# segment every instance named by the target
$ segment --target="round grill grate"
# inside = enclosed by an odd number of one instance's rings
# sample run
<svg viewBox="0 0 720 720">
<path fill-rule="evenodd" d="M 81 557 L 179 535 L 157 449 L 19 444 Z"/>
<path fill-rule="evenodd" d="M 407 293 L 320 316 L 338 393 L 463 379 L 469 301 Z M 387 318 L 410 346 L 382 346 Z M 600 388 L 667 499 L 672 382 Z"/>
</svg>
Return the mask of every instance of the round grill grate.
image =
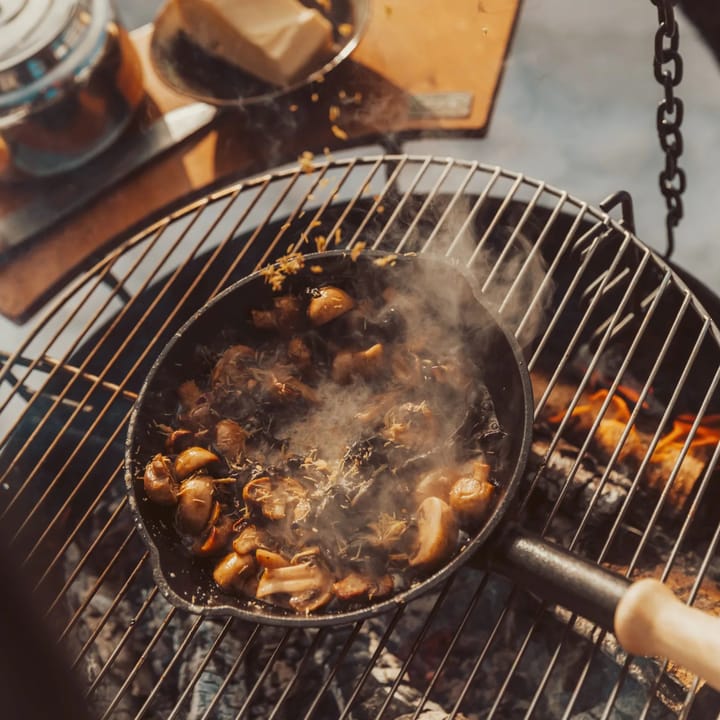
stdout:
<svg viewBox="0 0 720 720">
<path fill-rule="evenodd" d="M 691 709 L 699 683 L 685 671 L 662 662 L 627 658 L 612 638 L 559 608 L 547 607 L 507 581 L 477 569 L 464 569 L 439 592 L 388 615 L 338 629 L 281 629 L 189 616 L 169 606 L 152 583 L 146 552 L 130 520 L 123 489 L 123 444 L 130 408 L 147 369 L 166 341 L 198 307 L 238 278 L 286 253 L 359 245 L 392 251 L 445 254 L 464 262 L 476 276 L 486 298 L 521 342 L 534 380 L 536 434 L 516 519 L 576 552 L 630 576 L 653 575 L 669 583 L 684 600 L 720 612 L 716 550 L 720 532 L 716 475 L 720 364 L 719 332 L 702 306 L 667 264 L 603 211 L 533 179 L 474 162 L 406 155 L 356 158 L 294 167 L 231 185 L 168 216 L 118 246 L 68 286 L 0 371 L 1 513 L 15 555 L 30 572 L 98 717 L 369 717 L 611 717 L 615 711 L 634 717 L 675 718 Z"/>
</svg>

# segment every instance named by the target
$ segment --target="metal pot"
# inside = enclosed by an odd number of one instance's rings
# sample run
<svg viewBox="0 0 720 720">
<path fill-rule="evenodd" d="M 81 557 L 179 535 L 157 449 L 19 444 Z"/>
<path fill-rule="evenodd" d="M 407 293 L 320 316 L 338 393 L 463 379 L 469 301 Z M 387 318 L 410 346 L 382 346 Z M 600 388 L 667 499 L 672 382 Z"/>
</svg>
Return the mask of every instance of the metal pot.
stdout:
<svg viewBox="0 0 720 720">
<path fill-rule="evenodd" d="M 104 149 L 125 129 L 143 96 L 142 72 L 138 58 L 126 32 L 118 23 L 108 0 L 10 0 L 0 5 L 0 180 L 13 180 L 52 176 L 79 166 Z"/>
</svg>

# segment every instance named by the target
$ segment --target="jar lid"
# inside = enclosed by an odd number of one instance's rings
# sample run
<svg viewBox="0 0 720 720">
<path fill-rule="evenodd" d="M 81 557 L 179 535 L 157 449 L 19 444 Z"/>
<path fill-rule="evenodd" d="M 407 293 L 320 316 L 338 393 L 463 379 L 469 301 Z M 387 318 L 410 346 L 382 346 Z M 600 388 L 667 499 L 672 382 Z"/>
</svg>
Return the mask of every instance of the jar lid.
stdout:
<svg viewBox="0 0 720 720">
<path fill-rule="evenodd" d="M 92 16 L 92 0 L 73 0 L 62 2 L 54 0 L 4 0 L 0 5 L 0 93 L 9 93 L 30 85 L 46 75 L 56 66 L 80 43 L 90 27 Z"/>
</svg>

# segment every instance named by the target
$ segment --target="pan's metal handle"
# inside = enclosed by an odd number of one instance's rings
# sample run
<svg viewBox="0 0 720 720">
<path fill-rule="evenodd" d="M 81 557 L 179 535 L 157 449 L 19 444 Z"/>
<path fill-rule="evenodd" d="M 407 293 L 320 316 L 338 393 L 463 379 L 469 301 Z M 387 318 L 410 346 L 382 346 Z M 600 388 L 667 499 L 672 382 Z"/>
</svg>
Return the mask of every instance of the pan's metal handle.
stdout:
<svg viewBox="0 0 720 720">
<path fill-rule="evenodd" d="M 631 585 L 629 580 L 542 539 L 517 528 L 512 528 L 502 535 L 498 542 L 493 543 L 494 552 L 490 559 L 491 568 L 544 600 L 561 605 L 594 622 L 610 632 L 614 632 L 614 615 L 619 602 Z"/>
<path fill-rule="evenodd" d="M 615 633 L 622 647 L 631 654 L 669 658 L 701 677 L 715 689 L 720 689 L 720 619 L 684 604 L 660 581 L 647 578 L 631 583 L 628 579 L 569 552 L 562 548 L 514 527 L 501 536 L 490 559 L 490 567 L 545 600 L 565 607 Z"/>
</svg>

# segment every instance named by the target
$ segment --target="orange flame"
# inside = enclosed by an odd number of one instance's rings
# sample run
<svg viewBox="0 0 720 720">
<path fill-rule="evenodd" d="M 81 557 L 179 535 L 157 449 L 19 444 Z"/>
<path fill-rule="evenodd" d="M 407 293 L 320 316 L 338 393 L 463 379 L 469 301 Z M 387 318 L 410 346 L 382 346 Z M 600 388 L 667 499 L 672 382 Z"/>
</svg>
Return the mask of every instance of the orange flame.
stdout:
<svg viewBox="0 0 720 720">
<path fill-rule="evenodd" d="M 669 491 L 669 501 L 676 510 L 682 508 L 705 467 L 710 447 L 720 442 L 720 414 L 705 416 L 697 427 L 687 451 L 678 466 L 682 450 L 696 421 L 696 416 L 684 414 L 675 418 L 671 429 L 658 442 L 645 469 L 644 476 L 646 484 L 661 491 L 671 477 L 675 478 Z M 652 436 L 632 426 L 628 429 L 631 413 L 626 399 L 639 398 L 631 389 L 619 386 L 607 404 L 606 412 L 598 424 L 593 437 L 593 445 L 603 458 L 608 458 L 616 452 L 620 461 L 630 461 L 632 467 L 638 468 L 646 455 Z M 609 393 L 608 389 L 601 389 L 588 396 L 585 402 L 568 413 L 557 413 L 548 418 L 551 423 L 558 424 L 568 415 L 574 422 L 574 431 L 589 431 L 607 399 Z"/>
<path fill-rule="evenodd" d="M 639 399 L 639 394 L 627 387 L 618 386 L 618 390 L 611 398 L 604 417 L 599 423 L 598 434 L 601 438 L 609 433 L 604 432 L 613 427 L 612 435 L 618 435 L 618 423 L 628 423 L 632 414 L 624 397 Z M 666 460 L 669 452 L 680 452 L 690 433 L 696 418 L 689 414 L 682 414 L 674 420 L 672 429 L 660 439 L 651 457 L 651 461 Z M 689 452 L 696 449 L 717 444 L 720 440 L 720 414 L 706 415 L 697 429 L 689 447 Z M 600 411 L 609 393 L 608 389 L 601 389 L 588 396 L 586 402 L 575 407 L 568 415 L 572 418 L 586 419 L 590 423 Z M 548 418 L 549 422 L 559 425 L 566 413 L 556 413 Z M 634 437 L 632 431 L 629 437 Z"/>
<path fill-rule="evenodd" d="M 659 441 L 655 452 L 665 452 L 668 448 L 676 447 L 678 451 L 682 448 L 688 437 L 696 418 L 690 415 L 682 415 L 676 418 L 669 433 Z M 720 441 L 720 415 L 710 415 L 703 418 L 702 422 L 698 427 L 689 448 L 697 448 L 705 446 L 714 445 Z"/>
<path fill-rule="evenodd" d="M 609 392 L 607 389 L 600 389 L 589 396 L 586 403 L 576 406 L 569 414 L 570 417 L 574 417 L 595 416 L 600 410 Z M 626 402 L 620 395 L 614 394 L 611 399 L 606 414 L 606 418 L 627 422 L 630 418 L 630 412 Z M 554 424 L 559 424 L 567 413 L 561 412 L 548 417 L 548 421 Z"/>
</svg>

